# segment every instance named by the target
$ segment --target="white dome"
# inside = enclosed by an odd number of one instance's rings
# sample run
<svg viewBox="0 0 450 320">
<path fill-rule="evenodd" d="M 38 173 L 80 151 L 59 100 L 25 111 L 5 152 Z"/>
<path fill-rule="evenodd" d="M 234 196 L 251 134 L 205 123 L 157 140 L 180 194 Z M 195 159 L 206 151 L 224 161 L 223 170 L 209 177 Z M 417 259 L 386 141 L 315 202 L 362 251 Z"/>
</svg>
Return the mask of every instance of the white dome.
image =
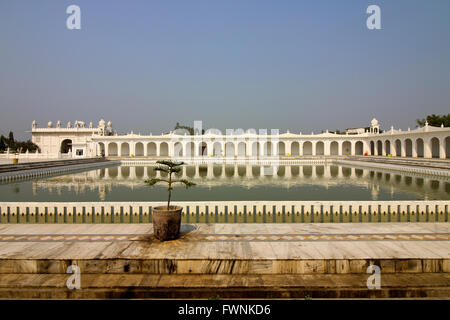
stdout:
<svg viewBox="0 0 450 320">
<path fill-rule="evenodd" d="M 112 123 L 113 122 L 109 121 L 108 120 L 107 127 L 112 127 Z"/>
<path fill-rule="evenodd" d="M 104 127 L 105 125 L 105 120 L 101 119 L 99 122 L 99 127 Z"/>
<path fill-rule="evenodd" d="M 48 123 L 48 127 L 51 128 L 53 127 L 53 125 L 52 121 L 49 121 Z"/>
<path fill-rule="evenodd" d="M 377 119 L 375 118 L 374 117 L 371 121 L 371 126 L 378 126 L 379 123 Z"/>
</svg>

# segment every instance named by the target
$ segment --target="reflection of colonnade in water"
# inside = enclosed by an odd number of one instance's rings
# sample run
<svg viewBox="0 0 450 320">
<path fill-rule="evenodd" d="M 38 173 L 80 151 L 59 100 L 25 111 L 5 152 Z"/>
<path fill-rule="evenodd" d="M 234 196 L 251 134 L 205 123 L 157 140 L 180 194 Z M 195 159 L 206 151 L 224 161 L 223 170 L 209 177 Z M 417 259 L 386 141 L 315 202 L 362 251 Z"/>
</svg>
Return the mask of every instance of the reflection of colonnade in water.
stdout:
<svg viewBox="0 0 450 320">
<path fill-rule="evenodd" d="M 261 178 L 274 179 L 307 178 L 315 179 L 320 177 L 327 178 L 346 178 L 354 176 L 363 177 L 369 174 L 367 170 L 329 165 L 301 165 L 297 166 L 293 165 L 288 165 L 268 166 L 233 164 L 235 165 L 224 164 L 220 165 L 216 164 L 207 164 L 203 165 L 187 165 L 182 167 L 180 172 L 176 178 L 189 179 L 197 179 L 238 178 Z M 164 178 L 168 175 L 160 171 L 154 171 L 152 166 L 141 167 L 124 166 L 102 169 L 106 172 L 100 173 L 99 178 L 106 177 L 113 179 L 131 179 Z"/>
<path fill-rule="evenodd" d="M 366 188 L 371 191 L 373 199 L 376 199 L 381 186 L 387 188 L 392 192 L 401 191 L 432 195 L 436 199 L 447 199 L 450 195 L 450 180 L 411 174 L 406 175 L 389 171 L 331 165 L 300 165 L 280 166 L 276 175 L 264 175 L 262 167 L 251 165 L 211 165 L 188 165 L 182 167 L 182 172 L 176 177 L 196 181 L 199 186 L 213 187 L 227 184 L 251 187 L 261 185 L 267 185 L 289 187 L 304 183 L 327 187 L 344 183 L 348 183 Z M 142 186 L 145 179 L 166 176 L 159 171 L 154 171 L 152 166 L 123 166 L 106 168 L 75 174 L 33 181 L 33 191 L 37 192 L 36 188 L 46 188 L 52 193 L 54 189 L 58 194 L 62 194 L 62 189 L 67 188 L 77 193 L 98 190 L 101 200 L 105 199 L 105 195 L 112 190 L 114 185 L 126 186 L 131 189 Z"/>
</svg>

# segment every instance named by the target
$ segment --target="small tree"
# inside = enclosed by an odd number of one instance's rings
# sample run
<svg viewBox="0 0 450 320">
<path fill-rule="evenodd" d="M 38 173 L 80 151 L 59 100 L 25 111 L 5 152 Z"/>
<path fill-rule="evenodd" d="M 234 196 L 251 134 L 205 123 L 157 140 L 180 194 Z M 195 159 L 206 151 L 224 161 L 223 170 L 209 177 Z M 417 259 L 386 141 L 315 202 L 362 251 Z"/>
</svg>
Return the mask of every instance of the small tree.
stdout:
<svg viewBox="0 0 450 320">
<path fill-rule="evenodd" d="M 2 134 L 0 137 L 0 151 L 2 151 L 6 150 L 7 146 L 5 142 L 5 138 Z"/>
<path fill-rule="evenodd" d="M 181 172 L 181 166 L 186 163 L 182 162 L 173 162 L 169 160 L 160 160 L 156 162 L 161 165 L 153 170 L 157 171 L 166 172 L 168 175 L 168 179 L 153 178 L 151 179 L 145 180 L 145 182 L 148 186 L 152 186 L 159 182 L 163 182 L 168 183 L 168 195 L 167 210 L 171 209 L 170 208 L 171 192 L 173 188 L 172 185 L 176 183 L 180 183 L 185 185 L 186 189 L 190 187 L 195 186 L 196 184 L 185 179 L 176 180 L 172 179 L 172 174 Z"/>
<path fill-rule="evenodd" d="M 12 131 L 10 131 L 9 134 L 9 139 L 8 137 L 9 142 L 13 144 L 15 142 L 14 137 L 14 135 Z"/>
</svg>

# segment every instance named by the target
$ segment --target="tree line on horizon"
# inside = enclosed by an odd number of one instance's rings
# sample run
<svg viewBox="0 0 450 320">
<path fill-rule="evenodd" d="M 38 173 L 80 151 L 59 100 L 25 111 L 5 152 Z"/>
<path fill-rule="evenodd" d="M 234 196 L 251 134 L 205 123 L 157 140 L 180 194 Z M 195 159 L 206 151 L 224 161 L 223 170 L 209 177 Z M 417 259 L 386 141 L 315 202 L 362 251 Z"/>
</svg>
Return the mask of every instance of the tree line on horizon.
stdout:
<svg viewBox="0 0 450 320">
<path fill-rule="evenodd" d="M 417 126 L 421 126 L 422 128 L 425 124 L 427 121 L 429 126 L 439 127 L 443 124 L 444 127 L 450 127 L 450 114 L 444 115 L 440 115 L 432 114 L 425 117 L 427 118 L 420 119 L 416 119 Z M 186 130 L 191 135 L 195 135 L 194 128 L 188 126 L 180 125 L 178 121 L 175 126 L 174 130 L 181 129 Z M 345 134 L 346 130 L 341 131 L 337 129 L 333 131 L 328 131 L 331 133 L 341 134 Z M 366 127 L 365 130 L 368 131 L 371 127 Z M 382 133 L 385 131 L 380 129 L 380 133 Z M 206 133 L 203 129 L 201 134 Z M 325 132 L 323 129 L 321 133 Z"/>
<path fill-rule="evenodd" d="M 27 151 L 30 152 L 35 152 L 39 149 L 37 145 L 32 142 L 31 140 L 23 141 L 19 141 L 14 139 L 14 135 L 12 131 L 11 130 L 6 138 L 3 134 L 0 137 L 0 152 L 6 152 L 9 147 L 10 152 L 16 152 L 23 153 Z"/>
<path fill-rule="evenodd" d="M 428 122 L 428 125 L 438 127 L 440 127 L 443 123 L 444 127 L 450 127 L 450 114 L 444 115 L 440 115 L 432 114 L 425 117 L 427 118 L 421 119 L 417 119 L 416 121 L 418 126 L 425 126 L 425 123 Z"/>
</svg>

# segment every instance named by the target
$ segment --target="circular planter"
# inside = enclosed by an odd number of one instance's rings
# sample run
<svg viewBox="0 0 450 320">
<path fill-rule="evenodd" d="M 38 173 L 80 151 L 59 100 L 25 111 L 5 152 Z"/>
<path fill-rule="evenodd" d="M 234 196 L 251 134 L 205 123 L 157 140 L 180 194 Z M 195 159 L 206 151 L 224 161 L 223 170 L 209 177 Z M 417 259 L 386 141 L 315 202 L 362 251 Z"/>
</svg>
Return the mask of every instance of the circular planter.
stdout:
<svg viewBox="0 0 450 320">
<path fill-rule="evenodd" d="M 158 240 L 163 241 L 177 239 L 179 236 L 180 227 L 181 223 L 181 217 L 182 207 L 176 206 L 170 206 L 169 211 L 166 206 L 160 206 L 158 207 L 154 207 L 152 211 L 152 217 L 153 223 L 154 235 Z"/>
</svg>

